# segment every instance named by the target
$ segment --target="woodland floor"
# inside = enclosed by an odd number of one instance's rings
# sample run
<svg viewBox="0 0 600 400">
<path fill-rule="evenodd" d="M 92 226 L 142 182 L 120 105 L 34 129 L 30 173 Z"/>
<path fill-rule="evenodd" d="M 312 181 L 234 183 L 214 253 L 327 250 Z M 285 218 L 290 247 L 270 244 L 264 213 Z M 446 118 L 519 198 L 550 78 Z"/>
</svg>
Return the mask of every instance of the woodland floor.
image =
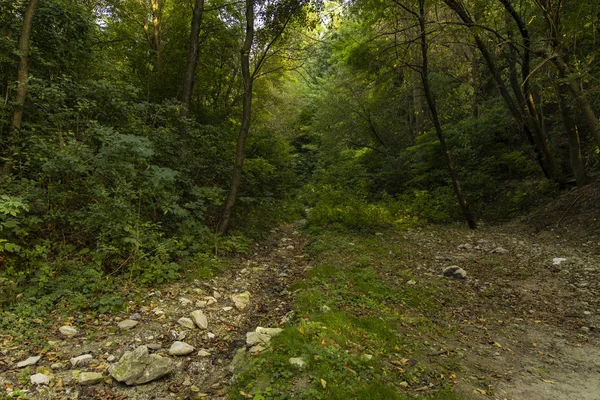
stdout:
<svg viewBox="0 0 600 400">
<path fill-rule="evenodd" d="M 303 332 L 308 322 L 319 319 L 319 301 L 338 312 L 352 314 L 352 322 L 368 316 L 384 321 L 392 313 L 400 319 L 393 337 L 401 343 L 389 351 L 371 344 L 367 338 L 362 344 L 340 338 L 341 327 L 334 339 L 318 336 L 324 347 L 332 343 L 347 354 L 361 353 L 375 355 L 370 368 L 382 371 L 381 378 L 398 391 L 399 398 L 530 399 L 535 400 L 600 399 L 600 239 L 594 231 L 560 226 L 575 209 L 573 200 L 587 196 L 575 192 L 563 200 L 563 204 L 519 222 L 497 227 L 482 227 L 476 231 L 454 227 L 433 226 L 405 231 L 384 231 L 367 235 L 344 232 L 306 233 L 298 223 L 275 228 L 269 239 L 252 247 L 252 254 L 229 262 L 232 266 L 211 280 L 179 282 L 141 293 L 132 293 L 126 313 L 89 318 L 75 314 L 69 319 L 59 310 L 47 317 L 54 335 L 42 346 L 26 342 L 17 343 L 10 335 L 0 335 L 0 385 L 6 396 L 20 389 L 24 399 L 195 399 L 252 398 L 257 385 L 250 371 L 233 379 L 229 366 L 238 349 L 245 347 L 246 333 L 260 326 Z M 142 386 L 126 387 L 109 378 L 95 386 L 78 386 L 69 365 L 70 357 L 92 353 L 95 361 L 81 370 L 107 371 L 109 355 L 119 359 L 123 352 L 141 344 L 160 343 L 164 347 L 156 353 L 165 355 L 175 334 L 186 335 L 182 340 L 212 355 L 178 357 L 176 373 Z M 344 397 L 334 390 L 338 376 L 321 377 L 312 366 L 308 371 L 281 373 L 280 391 L 289 380 L 287 395 L 293 398 L 379 398 L 375 395 L 351 394 Z M 365 303 L 364 310 L 343 303 L 355 297 L 355 284 L 342 284 L 343 290 L 332 297 L 337 279 L 350 279 L 361 267 L 369 268 L 375 281 L 411 300 L 394 302 L 390 307 Z M 212 295 L 218 301 L 203 308 L 209 322 L 208 330 L 179 328 L 176 321 L 197 308 L 195 302 Z M 118 320 L 137 312 L 142 315 L 141 323 L 130 331 L 118 332 L 115 328 Z M 272 353 L 293 345 L 284 338 L 258 356 L 248 356 L 249 362 L 269 361 Z M 467 280 L 449 280 L 441 276 L 443 268 L 455 264 L 467 271 Z M 38 369 L 54 376 L 49 387 L 30 385 L 28 377 Z M 242 311 L 235 308 L 230 296 L 243 291 L 251 292 L 250 305 Z M 60 338 L 57 329 L 66 322 L 78 327 L 84 334 L 70 339 Z M 14 364 L 34 355 L 43 355 L 38 364 L 23 371 Z M 347 274 L 329 278 L 326 271 L 352 267 Z M 378 299 L 378 293 L 366 290 L 358 297 Z M 319 295 L 311 306 L 304 297 L 308 292 Z M 310 363 L 334 362 L 315 354 Z M 323 286 L 316 289 L 297 282 L 322 282 Z M 558 266 L 553 263 L 554 258 L 565 258 Z M 324 265 L 328 266 L 324 273 L 314 273 Z M 409 368 L 421 368 L 420 373 L 411 373 Z M 305 393 L 309 387 L 322 392 Z M 192 302 L 182 305 L 182 296 Z M 411 348 L 410 341 L 420 344 Z"/>
</svg>

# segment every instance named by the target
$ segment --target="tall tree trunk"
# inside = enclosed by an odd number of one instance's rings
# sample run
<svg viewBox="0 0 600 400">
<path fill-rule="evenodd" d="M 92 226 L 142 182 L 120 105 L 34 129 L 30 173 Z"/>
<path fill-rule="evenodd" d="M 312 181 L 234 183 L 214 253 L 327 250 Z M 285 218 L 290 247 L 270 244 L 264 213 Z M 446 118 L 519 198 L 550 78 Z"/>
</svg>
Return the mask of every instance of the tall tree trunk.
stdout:
<svg viewBox="0 0 600 400">
<path fill-rule="evenodd" d="M 477 226 L 469 208 L 467 202 L 462 193 L 461 185 L 456 172 L 454 168 L 453 161 L 448 149 L 439 118 L 434 98 L 429 84 L 428 67 L 428 48 L 425 19 L 425 0 L 419 0 L 419 15 L 420 39 L 422 58 L 422 62 L 421 77 L 423 89 L 430 112 L 432 121 L 444 155 L 449 173 L 453 184 L 454 190 L 464 217 L 471 229 L 476 229 Z"/>
<path fill-rule="evenodd" d="M 523 81 L 519 84 L 516 64 L 516 51 L 512 43 L 509 48 L 510 76 L 510 80 L 515 96 L 520 107 L 527 119 L 529 125 L 533 130 L 534 139 L 543 156 L 540 161 L 545 164 L 544 170 L 547 172 L 547 177 L 558 182 L 562 180 L 561 174 L 554 157 L 549 147 L 542 115 L 538 112 L 532 92 L 529 85 L 531 56 L 530 37 L 527 29 L 521 18 L 514 8 L 509 0 L 499 0 L 503 5 L 509 16 L 513 19 L 517 26 L 522 39 L 521 79 Z M 507 28 L 510 40 L 512 40 L 512 31 L 507 21 Z"/>
<path fill-rule="evenodd" d="M 556 84 L 556 88 L 559 101 L 559 105 L 564 126 L 567 134 L 569 147 L 570 165 L 578 186 L 582 186 L 586 184 L 588 180 L 581 151 L 580 139 L 577 127 L 571 116 L 570 108 L 566 99 L 569 95 L 569 91 L 566 83 L 563 80 Z"/>
<path fill-rule="evenodd" d="M 182 93 L 182 98 L 183 108 L 181 112 L 181 117 L 186 117 L 188 116 L 194 84 L 196 65 L 197 67 L 199 48 L 199 38 L 204 6 L 204 0 L 196 0 L 195 3 L 191 23 L 191 27 L 190 40 L 186 64 L 186 69 L 184 75 Z"/>
<path fill-rule="evenodd" d="M 414 113 L 415 128 L 416 136 L 422 135 L 425 131 L 425 113 L 423 104 L 424 100 L 424 96 L 421 78 L 418 71 L 414 71 L 413 78 L 413 91 Z"/>
<path fill-rule="evenodd" d="M 543 154 L 538 145 L 534 134 L 532 134 L 532 127 L 529 118 L 517 104 L 510 94 L 505 84 L 493 58 L 487 47 L 482 39 L 474 28 L 474 23 L 463 4 L 460 0 L 443 0 L 446 5 L 454 11 L 457 15 L 467 26 L 470 29 L 476 45 L 482 55 L 487 67 L 495 82 L 498 90 L 507 108 L 517 123 L 521 125 L 523 131 L 536 155 L 536 158 L 544 174 L 548 179 L 552 179 L 553 175 L 551 169 L 545 159 Z"/>
<path fill-rule="evenodd" d="M 245 39 L 241 51 L 241 68 L 244 88 L 243 101 L 242 119 L 237 141 L 235 161 L 230 189 L 224 207 L 219 226 L 218 231 L 220 235 L 224 235 L 228 231 L 230 224 L 231 216 L 241 181 L 244 160 L 245 158 L 245 146 L 251 122 L 252 94 L 253 84 L 254 78 L 250 71 L 250 53 L 254 38 L 254 0 L 246 0 L 246 30 Z"/>
<path fill-rule="evenodd" d="M 13 114 L 11 129 L 15 132 L 21 128 L 23 116 L 24 106 L 26 99 L 28 87 L 27 86 L 29 66 L 29 61 L 30 43 L 33 18 L 38 4 L 38 0 L 30 0 L 24 15 L 22 31 L 19 40 L 19 51 L 20 55 L 17 76 L 17 92 L 15 101 L 16 105 Z"/>
<path fill-rule="evenodd" d="M 162 55 L 161 29 L 160 22 L 162 10 L 162 4 L 158 4 L 160 0 L 151 0 L 152 21 L 153 25 L 154 44 L 156 55 L 156 64 L 157 74 L 160 74 L 162 67 L 161 57 Z"/>
</svg>

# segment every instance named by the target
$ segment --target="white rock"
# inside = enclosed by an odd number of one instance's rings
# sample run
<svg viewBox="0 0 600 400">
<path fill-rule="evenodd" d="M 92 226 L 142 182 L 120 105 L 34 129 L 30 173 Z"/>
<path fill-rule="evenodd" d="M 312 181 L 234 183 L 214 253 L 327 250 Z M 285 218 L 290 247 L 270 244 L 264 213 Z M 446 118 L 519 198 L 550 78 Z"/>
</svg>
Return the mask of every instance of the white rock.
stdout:
<svg viewBox="0 0 600 400">
<path fill-rule="evenodd" d="M 283 333 L 283 329 L 279 328 L 271 328 L 257 327 L 255 331 L 256 332 L 260 334 L 261 333 L 267 334 L 268 336 L 273 337 L 279 335 L 282 331 Z"/>
<path fill-rule="evenodd" d="M 410 280 L 405 283 L 408 285 L 412 285 L 410 286 L 415 285 L 416 285 L 417 282 L 414 280 Z"/>
<path fill-rule="evenodd" d="M 501 247 L 496 247 L 492 252 L 492 253 L 503 254 L 508 254 L 509 252 L 510 251 Z"/>
<path fill-rule="evenodd" d="M 179 325 L 189 329 L 194 329 L 195 327 L 194 323 L 191 319 L 186 317 L 182 317 L 177 321 Z"/>
<path fill-rule="evenodd" d="M 203 312 L 202 310 L 194 310 L 190 315 L 193 322 L 194 323 L 201 329 L 207 329 L 208 327 L 208 321 L 206 316 Z"/>
<path fill-rule="evenodd" d="M 257 354 L 265 350 L 265 347 L 259 344 L 250 348 L 249 351 L 252 354 Z"/>
<path fill-rule="evenodd" d="M 553 265 L 559 265 L 563 262 L 566 261 L 566 258 L 554 258 L 553 261 Z"/>
<path fill-rule="evenodd" d="M 104 376 L 100 373 L 94 372 L 81 372 L 79 376 L 79 383 L 82 385 L 92 385 L 100 383 L 104 380 Z"/>
<path fill-rule="evenodd" d="M 182 356 L 187 355 L 193 352 L 195 349 L 194 347 L 186 343 L 178 341 L 175 341 L 171 346 L 169 350 L 169 354 L 171 355 L 178 356 Z"/>
<path fill-rule="evenodd" d="M 304 368 L 306 365 L 306 363 L 302 357 L 296 357 L 294 358 L 289 358 L 289 362 L 290 364 L 299 368 Z"/>
<path fill-rule="evenodd" d="M 179 303 L 183 306 L 186 306 L 192 303 L 192 301 L 184 297 L 180 297 L 179 299 Z"/>
<path fill-rule="evenodd" d="M 325 305 L 324 304 L 321 308 L 321 312 L 326 313 L 330 312 L 331 310 L 331 308 L 329 306 Z"/>
<path fill-rule="evenodd" d="M 59 328 L 59 332 L 63 335 L 68 337 L 72 337 L 78 334 L 78 330 L 75 327 L 71 326 L 62 326 Z"/>
<path fill-rule="evenodd" d="M 110 355 L 107 357 L 107 361 L 110 362 L 112 362 L 116 361 L 116 356 L 112 355 Z"/>
<path fill-rule="evenodd" d="M 250 301 L 250 293 L 247 291 L 242 293 L 234 295 L 231 298 L 235 305 L 239 310 L 242 310 L 246 308 Z"/>
<path fill-rule="evenodd" d="M 30 376 L 30 380 L 31 384 L 36 385 L 48 385 L 50 382 L 50 377 L 47 375 L 39 373 Z"/>
<path fill-rule="evenodd" d="M 37 363 L 41 358 L 41 356 L 32 356 L 23 361 L 19 362 L 16 366 L 19 368 L 21 368 L 33 365 Z"/>
<path fill-rule="evenodd" d="M 227 312 L 232 310 L 233 308 L 234 307 L 226 306 L 228 307 L 223 307 L 223 311 Z"/>
<path fill-rule="evenodd" d="M 70 359 L 71 366 L 74 368 L 74 367 L 87 365 L 93 358 L 94 357 L 90 354 L 85 354 Z"/>
<path fill-rule="evenodd" d="M 449 266 L 443 270 L 443 275 L 446 277 L 454 279 L 465 279 L 467 274 L 465 270 L 457 266 Z"/>
<path fill-rule="evenodd" d="M 209 339 L 213 339 L 217 336 L 214 333 L 210 332 L 209 333 L 208 331 L 207 336 Z"/>
<path fill-rule="evenodd" d="M 265 333 L 255 332 L 248 332 L 246 335 L 246 344 L 249 346 L 253 346 L 259 344 L 269 344 L 271 338 L 272 337 Z"/>
<path fill-rule="evenodd" d="M 137 325 L 138 325 L 138 321 L 127 319 L 128 320 L 124 320 L 118 323 L 118 328 L 121 330 L 127 330 L 131 329 Z"/>
<path fill-rule="evenodd" d="M 211 356 L 211 353 L 208 351 L 204 349 L 202 349 L 198 352 L 198 356 L 201 357 L 207 357 Z"/>
</svg>

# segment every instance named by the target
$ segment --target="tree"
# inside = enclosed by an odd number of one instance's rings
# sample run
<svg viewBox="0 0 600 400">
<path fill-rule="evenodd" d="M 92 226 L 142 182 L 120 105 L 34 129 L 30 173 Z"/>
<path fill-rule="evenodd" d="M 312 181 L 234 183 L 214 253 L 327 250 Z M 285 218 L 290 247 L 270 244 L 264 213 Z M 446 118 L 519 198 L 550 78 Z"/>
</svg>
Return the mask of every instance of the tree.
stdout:
<svg viewBox="0 0 600 400">
<path fill-rule="evenodd" d="M 11 128 L 14 132 L 20 130 L 22 124 L 24 108 L 28 90 L 29 68 L 29 63 L 30 43 L 33 21 L 34 16 L 38 5 L 38 0 L 30 0 L 23 18 L 23 25 L 19 40 L 19 63 L 17 73 L 17 90 Z"/>
<path fill-rule="evenodd" d="M 199 39 L 200 31 L 204 9 L 204 0 L 196 0 L 194 5 L 192 18 L 191 21 L 191 28 L 188 53 L 186 62 L 186 66 L 183 80 L 182 97 L 183 108 L 181 114 L 182 117 L 186 117 L 189 111 L 190 104 L 193 90 L 195 73 L 198 60 L 199 46 Z"/>
</svg>

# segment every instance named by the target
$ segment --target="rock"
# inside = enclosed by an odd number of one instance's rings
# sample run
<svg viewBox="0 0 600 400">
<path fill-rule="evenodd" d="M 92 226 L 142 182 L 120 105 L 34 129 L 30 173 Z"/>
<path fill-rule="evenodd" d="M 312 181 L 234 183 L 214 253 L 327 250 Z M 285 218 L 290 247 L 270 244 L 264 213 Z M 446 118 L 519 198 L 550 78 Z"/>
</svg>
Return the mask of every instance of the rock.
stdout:
<svg viewBox="0 0 600 400">
<path fill-rule="evenodd" d="M 126 352 L 116 364 L 112 365 L 109 369 L 110 375 L 119 382 L 123 382 L 129 385 L 137 385 L 146 383 L 152 381 L 170 373 L 173 369 L 173 364 L 170 359 L 154 354 L 149 354 L 147 346 L 141 346 L 130 352 Z"/>
<path fill-rule="evenodd" d="M 195 327 L 194 323 L 191 319 L 186 317 L 182 317 L 177 321 L 179 325 L 189 329 L 194 329 Z"/>
<path fill-rule="evenodd" d="M 127 330 L 131 329 L 137 325 L 138 325 L 138 321 L 127 319 L 128 320 L 124 320 L 118 323 L 118 328 L 121 330 Z"/>
<path fill-rule="evenodd" d="M 182 306 L 186 306 L 192 303 L 192 301 L 184 297 L 180 297 L 182 298 L 179 298 L 179 302 Z"/>
<path fill-rule="evenodd" d="M 553 261 L 553 265 L 559 265 L 563 262 L 566 261 L 566 258 L 554 258 Z"/>
<path fill-rule="evenodd" d="M 458 246 L 458 249 L 463 250 L 472 250 L 473 248 L 472 244 L 466 243 Z"/>
<path fill-rule="evenodd" d="M 227 312 L 232 310 L 233 308 L 234 307 L 226 306 L 228 307 L 223 307 L 223 311 Z"/>
<path fill-rule="evenodd" d="M 206 350 L 202 349 L 198 352 L 198 356 L 201 357 L 207 357 L 211 356 L 211 353 Z"/>
<path fill-rule="evenodd" d="M 137 321 L 141 320 L 141 315 L 139 313 L 135 313 L 133 314 L 128 318 L 131 320 Z"/>
<path fill-rule="evenodd" d="M 364 361 L 368 361 L 372 359 L 373 357 L 373 355 L 369 354 L 364 354 L 359 358 Z"/>
<path fill-rule="evenodd" d="M 32 356 L 23 361 L 19 362 L 18 362 L 16 366 L 19 368 L 22 368 L 36 364 L 41 358 L 41 356 Z"/>
<path fill-rule="evenodd" d="M 112 355 L 109 355 L 106 360 L 109 362 L 114 362 L 116 360 L 116 356 Z"/>
<path fill-rule="evenodd" d="M 30 380 L 31 384 L 36 385 L 48 385 L 50 382 L 50 377 L 47 375 L 40 373 L 35 374 L 30 376 Z"/>
<path fill-rule="evenodd" d="M 214 292 L 213 290 L 213 296 L 215 299 L 219 299 L 223 297 L 222 296 L 219 292 L 215 290 Z"/>
<path fill-rule="evenodd" d="M 259 344 L 250 348 L 249 351 L 252 354 L 257 354 L 265 350 L 265 347 Z"/>
<path fill-rule="evenodd" d="M 498 247 L 493 250 L 492 249 L 492 253 L 503 254 L 509 254 L 510 252 L 510 251 L 501 247 Z"/>
<path fill-rule="evenodd" d="M 465 270 L 457 266 L 449 266 L 443 270 L 443 275 L 446 277 L 453 279 L 465 279 L 467 274 Z"/>
<path fill-rule="evenodd" d="M 81 372 L 79 376 L 79 383 L 82 385 L 94 385 L 100 383 L 104 380 L 104 376 L 102 374 L 95 372 Z"/>
<path fill-rule="evenodd" d="M 236 374 L 241 371 L 242 368 L 247 357 L 246 349 L 243 347 L 239 349 L 238 349 L 235 354 L 232 361 L 228 367 L 229 371 L 235 374 Z"/>
<path fill-rule="evenodd" d="M 417 282 L 416 281 L 411 279 L 412 280 L 408 280 L 406 283 L 406 284 L 411 286 L 416 285 Z"/>
<path fill-rule="evenodd" d="M 206 296 L 208 297 L 204 297 L 205 302 L 206 300 L 206 305 L 211 305 L 217 303 L 217 299 L 211 296 Z"/>
<path fill-rule="evenodd" d="M 242 293 L 234 295 L 231 298 L 235 305 L 239 310 L 243 310 L 246 308 L 250 301 L 250 293 L 247 291 Z"/>
<path fill-rule="evenodd" d="M 71 326 L 62 326 L 59 328 L 59 332 L 63 335 L 68 337 L 72 337 L 78 334 L 79 333 L 77 329 Z"/>
<path fill-rule="evenodd" d="M 262 333 L 266 334 L 271 337 L 274 337 L 278 335 L 283 332 L 283 329 L 279 328 L 269 328 L 257 327 L 255 331 L 258 333 Z"/>
<path fill-rule="evenodd" d="M 217 336 L 214 333 L 210 332 L 209 333 L 208 331 L 207 336 L 209 339 L 213 339 Z"/>
<path fill-rule="evenodd" d="M 187 355 L 193 352 L 195 349 L 194 347 L 184 342 L 179 341 L 175 341 L 171 346 L 169 350 L 169 354 L 171 355 L 178 356 L 182 356 Z"/>
<path fill-rule="evenodd" d="M 326 313 L 330 312 L 331 310 L 331 308 L 329 306 L 325 305 L 324 304 L 321 308 L 321 312 Z"/>
<path fill-rule="evenodd" d="M 146 345 L 148 349 L 153 350 L 158 350 L 162 348 L 162 345 L 157 343 L 151 343 Z"/>
<path fill-rule="evenodd" d="M 289 358 L 289 362 L 291 365 L 302 369 L 303 368 L 306 366 L 306 363 L 302 357 L 296 357 L 294 358 Z"/>
<path fill-rule="evenodd" d="M 203 312 L 202 310 L 194 310 L 190 315 L 194 323 L 201 329 L 207 329 L 208 327 L 208 322 L 207 318 Z"/>
<path fill-rule="evenodd" d="M 53 370 L 59 370 L 63 368 L 65 366 L 61 363 L 55 363 L 51 364 L 50 368 Z"/>
<path fill-rule="evenodd" d="M 248 332 L 246 335 L 246 344 L 249 346 L 253 346 L 259 344 L 264 344 L 268 345 L 270 341 L 271 338 L 272 337 L 265 333 L 255 332 Z"/>
<path fill-rule="evenodd" d="M 588 333 L 590 332 L 590 328 L 585 326 L 584 326 L 580 328 L 580 331 L 583 333 Z"/>
<path fill-rule="evenodd" d="M 88 364 L 93 358 L 94 357 L 90 354 L 85 354 L 77 357 L 71 358 L 70 361 L 72 368 L 74 368 L 78 366 L 84 366 Z"/>
</svg>

